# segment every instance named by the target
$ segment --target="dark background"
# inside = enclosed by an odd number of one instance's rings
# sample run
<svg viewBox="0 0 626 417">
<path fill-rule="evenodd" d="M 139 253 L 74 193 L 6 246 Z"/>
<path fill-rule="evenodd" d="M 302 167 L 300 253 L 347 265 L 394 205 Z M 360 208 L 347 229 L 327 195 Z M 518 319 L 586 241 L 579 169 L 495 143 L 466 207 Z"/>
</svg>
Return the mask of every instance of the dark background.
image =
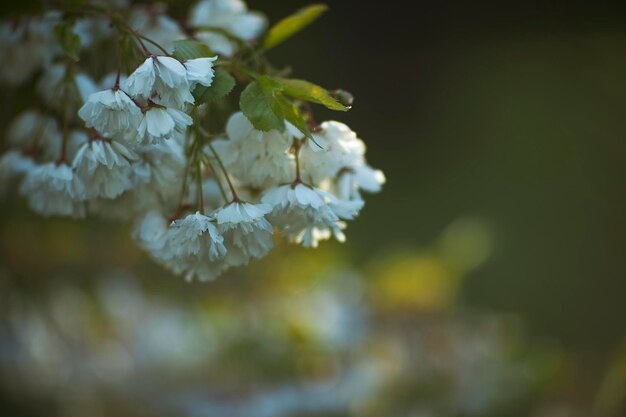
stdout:
<svg viewBox="0 0 626 417">
<path fill-rule="evenodd" d="M 389 181 L 383 193 L 370 198 L 361 219 L 350 227 L 351 244 L 361 255 L 399 241 L 420 246 L 432 241 L 445 225 L 461 215 L 475 215 L 489 220 L 496 230 L 497 244 L 493 259 L 465 283 L 466 298 L 472 303 L 526 315 L 534 331 L 582 348 L 606 349 L 624 335 L 626 312 L 626 265 L 624 258 L 626 239 L 624 184 L 626 169 L 626 14 L 621 6 L 588 2 L 581 4 L 563 1 L 527 2 L 373 2 L 329 1 L 330 12 L 306 31 L 272 51 L 270 57 L 279 64 L 292 62 L 295 76 L 313 80 L 327 87 L 342 87 L 355 93 L 355 106 L 343 119 L 367 142 L 369 163 L 384 170 Z M 251 1 L 250 8 L 266 11 L 273 22 L 290 10 L 308 4 L 304 1 Z"/>
</svg>

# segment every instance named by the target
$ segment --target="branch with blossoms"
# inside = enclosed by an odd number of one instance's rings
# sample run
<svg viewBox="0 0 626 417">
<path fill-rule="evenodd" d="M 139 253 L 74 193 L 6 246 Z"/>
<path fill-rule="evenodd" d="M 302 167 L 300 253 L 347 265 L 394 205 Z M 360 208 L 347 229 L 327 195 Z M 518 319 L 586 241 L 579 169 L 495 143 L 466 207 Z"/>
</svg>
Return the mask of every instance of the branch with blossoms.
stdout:
<svg viewBox="0 0 626 417">
<path fill-rule="evenodd" d="M 366 164 L 364 142 L 346 125 L 336 121 L 315 122 L 311 103 L 337 111 L 348 111 L 353 99 L 346 91 L 329 91 L 306 80 L 288 78 L 271 64 L 265 54 L 314 21 L 327 9 L 322 5 L 309 6 L 267 28 L 265 16 L 249 10 L 241 0 L 202 0 L 192 6 L 183 26 L 168 16 L 161 5 L 131 5 L 123 1 L 94 1 L 75 6 L 73 2 L 59 2 L 57 9 L 1 23 L 0 58 L 5 62 L 0 71 L 0 81 L 17 89 L 34 84 L 38 105 L 16 117 L 7 131 L 8 147 L 0 159 L 0 183 L 3 190 L 14 184 L 33 211 L 45 216 L 96 216 L 134 222 L 134 238 L 157 262 L 188 279 L 211 280 L 227 269 L 268 255 L 277 232 L 289 241 L 310 248 L 331 237 L 343 242 L 346 222 L 355 218 L 364 205 L 361 192 L 379 192 L 385 175 Z"/>
</svg>

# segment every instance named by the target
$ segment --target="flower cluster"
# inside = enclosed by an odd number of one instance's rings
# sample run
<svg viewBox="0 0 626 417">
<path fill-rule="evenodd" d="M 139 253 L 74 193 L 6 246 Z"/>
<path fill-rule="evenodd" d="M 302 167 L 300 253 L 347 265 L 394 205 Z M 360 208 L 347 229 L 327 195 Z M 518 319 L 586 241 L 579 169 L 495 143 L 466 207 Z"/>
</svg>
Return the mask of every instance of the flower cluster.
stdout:
<svg viewBox="0 0 626 417">
<path fill-rule="evenodd" d="M 313 248 L 331 236 L 343 242 L 346 222 L 355 218 L 364 205 L 361 192 L 379 192 L 385 175 L 366 164 L 365 145 L 348 126 L 334 120 L 316 124 L 306 100 L 347 111 L 330 93 L 310 83 L 297 80 L 300 91 L 291 98 L 281 93 L 244 103 L 246 92 L 265 81 L 282 90 L 281 79 L 259 72 L 269 67 L 254 46 L 268 24 L 261 14 L 249 11 L 241 0 L 203 0 L 193 6 L 184 29 L 164 13 L 163 6 L 134 6 L 126 13 L 98 13 L 102 8 L 85 8 L 92 13 L 68 22 L 64 11 L 52 11 L 19 26 L 2 25 L 4 52 L 17 50 L 23 71 L 5 65 L 0 81 L 17 86 L 40 72 L 35 88 L 41 98 L 39 107 L 16 116 L 7 132 L 8 150 L 0 157 L 0 190 L 15 185 L 32 210 L 44 216 L 90 216 L 133 221 L 135 239 L 157 262 L 189 279 L 211 280 L 227 269 L 266 256 L 273 247 L 275 232 L 294 243 Z M 67 59 L 101 47 L 120 36 L 120 63 L 97 82 L 89 74 L 88 62 Z M 291 109 L 289 118 L 283 110 L 273 116 L 280 121 L 269 127 L 250 106 L 262 106 Z M 229 106 L 228 95 L 235 83 L 242 83 L 241 112 Z M 123 63 L 135 59 L 137 67 L 126 75 Z"/>
</svg>

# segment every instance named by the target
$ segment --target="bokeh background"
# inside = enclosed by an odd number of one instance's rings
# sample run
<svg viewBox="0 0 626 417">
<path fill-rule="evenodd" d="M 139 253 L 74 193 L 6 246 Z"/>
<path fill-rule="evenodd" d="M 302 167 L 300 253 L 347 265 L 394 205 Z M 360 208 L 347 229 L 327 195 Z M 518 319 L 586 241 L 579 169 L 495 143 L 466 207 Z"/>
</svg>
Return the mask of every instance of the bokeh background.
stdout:
<svg viewBox="0 0 626 417">
<path fill-rule="evenodd" d="M 355 94 L 355 107 L 341 118 L 367 142 L 369 163 L 385 172 L 388 181 L 382 194 L 370 196 L 361 217 L 350 225 L 346 245 L 327 243 L 317 251 L 281 247 L 267 259 L 207 284 L 188 284 L 153 265 L 129 239 L 129 225 L 65 220 L 46 221 L 29 212 L 17 198 L 5 198 L 0 209 L 0 402 L 2 415 L 93 416 L 434 416 L 626 416 L 626 234 L 624 186 L 626 175 L 626 15 L 620 6 L 569 2 L 469 2 L 449 1 L 399 3 L 327 1 L 331 10 L 312 27 L 269 53 L 276 65 L 291 65 L 296 75 L 330 88 L 341 87 Z M 250 0 L 250 8 L 265 11 L 273 23 L 308 1 Z M 168 7 L 179 16 L 189 2 L 175 1 Z M 10 110 L 15 97 L 9 91 L 2 100 L 3 110 Z M 316 107 L 317 119 L 336 116 Z"/>
</svg>

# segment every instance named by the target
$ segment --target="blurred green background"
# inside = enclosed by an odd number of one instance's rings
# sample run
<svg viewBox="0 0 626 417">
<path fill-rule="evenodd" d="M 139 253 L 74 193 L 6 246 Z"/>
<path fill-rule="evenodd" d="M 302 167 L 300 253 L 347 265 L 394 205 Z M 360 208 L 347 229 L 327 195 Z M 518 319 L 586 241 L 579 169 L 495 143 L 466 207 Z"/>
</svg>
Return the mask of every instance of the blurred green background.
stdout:
<svg viewBox="0 0 626 417">
<path fill-rule="evenodd" d="M 384 375 L 401 375 L 376 393 L 380 401 L 362 401 L 352 408 L 306 409 L 283 413 L 261 412 L 262 405 L 252 406 L 255 415 L 524 416 L 617 416 L 626 414 L 626 357 L 623 344 L 626 336 L 626 234 L 624 186 L 626 175 L 626 15 L 621 7 L 581 2 L 380 2 L 328 1 L 330 12 L 307 30 L 269 53 L 277 66 L 291 64 L 295 75 L 330 88 L 341 87 L 355 94 L 354 109 L 341 117 L 368 145 L 368 162 L 386 173 L 387 183 L 381 194 L 370 196 L 360 218 L 349 225 L 346 245 L 327 243 L 318 251 L 281 247 L 267 259 L 208 284 L 187 284 L 154 266 L 131 242 L 128 225 L 38 218 L 16 199 L 5 200 L 0 210 L 0 309 L 6 320 L 0 337 L 10 342 L 32 309 L 44 320 L 55 315 L 55 299 L 70 310 L 58 312 L 61 317 L 82 318 L 72 329 L 56 329 L 89 353 L 116 328 L 105 313 L 108 293 L 135 318 L 130 302 L 176 312 L 172 338 L 195 338 L 189 349 L 166 351 L 176 359 L 215 351 L 204 367 L 187 368 L 164 354 L 144 359 L 163 372 L 143 373 L 143 378 L 164 379 L 140 394 L 196 383 L 228 403 L 282 382 L 294 386 L 340 372 L 352 360 L 378 364 Z M 109 391 L 99 392 L 102 409 L 96 411 L 80 389 L 61 398 L 49 394 L 28 394 L 10 381 L 17 362 L 6 347 L 2 397 L 10 415 L 38 415 L 51 403 L 56 415 L 143 415 Z M 398 371 L 404 364 L 452 362 L 450 380 L 474 382 L 483 395 L 490 386 L 498 400 L 484 408 L 458 398 L 479 395 L 469 389 L 448 397 L 436 371 L 416 372 L 410 378 Z M 445 355 L 447 347 L 470 352 L 475 341 L 494 341 L 498 354 L 486 354 L 489 363 L 495 361 L 498 379 L 475 382 L 487 369 L 478 359 L 471 365 Z M 266 12 L 272 23 L 309 2 L 280 0 L 249 1 L 250 8 Z M 213 416 L 246 415 L 200 405 L 173 409 L 176 415 Z M 333 295 L 337 305 L 315 304 L 317 290 Z M 338 305 L 350 310 L 346 324 L 330 313 Z M 337 340 L 316 328 L 322 323 L 337 325 Z M 73 361 L 71 351 L 65 360 L 53 359 L 50 372 Z M 183 397 L 185 405 L 210 396 L 197 392 Z M 169 4 L 174 15 L 186 9 L 187 1 Z M 318 121 L 337 116 L 316 107 Z M 109 364 L 118 364 L 127 356 L 112 354 Z M 298 311 L 300 296 L 313 312 Z M 139 349 L 127 357 L 143 358 L 148 353 Z M 175 415 L 168 409 L 145 414 Z M 567 404 L 561 408 L 543 407 L 545 403 Z M 205 335 L 203 323 L 211 323 L 212 330 Z M 137 376 L 128 386 L 146 382 Z M 178 322 L 188 324 L 182 337 Z M 103 290 L 109 281 L 122 284 Z"/>
<path fill-rule="evenodd" d="M 355 108 L 345 116 L 346 122 L 368 142 L 368 159 L 387 174 L 388 184 L 383 194 L 370 198 L 362 217 L 350 228 L 351 248 L 363 256 L 397 242 L 424 246 L 458 216 L 472 215 L 487 219 L 496 230 L 498 242 L 493 259 L 467 281 L 465 291 L 470 301 L 500 310 L 524 313 L 536 331 L 584 348 L 606 348 L 622 338 L 626 327 L 626 263 L 623 255 L 626 244 L 625 199 L 622 185 L 626 166 L 626 41 L 624 9 L 580 2 L 416 2 L 410 5 L 331 1 L 331 11 L 318 24 L 271 54 L 278 62 L 292 63 L 296 73 L 330 87 L 339 85 L 355 93 Z M 257 3 L 276 19 L 293 5 L 307 2 L 275 1 Z"/>
</svg>

